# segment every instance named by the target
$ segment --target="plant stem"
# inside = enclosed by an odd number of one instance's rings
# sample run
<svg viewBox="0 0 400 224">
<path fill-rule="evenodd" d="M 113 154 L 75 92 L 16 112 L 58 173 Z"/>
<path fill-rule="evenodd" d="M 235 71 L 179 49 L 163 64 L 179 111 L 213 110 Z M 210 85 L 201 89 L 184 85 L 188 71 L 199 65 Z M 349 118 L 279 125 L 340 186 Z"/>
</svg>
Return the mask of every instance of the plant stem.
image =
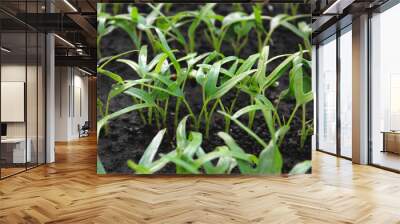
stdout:
<svg viewBox="0 0 400 224">
<path fill-rule="evenodd" d="M 110 95 L 108 95 L 105 109 L 104 117 L 108 116 L 110 103 L 111 99 Z M 109 128 L 108 124 L 105 124 L 105 133 L 107 136 L 109 132 Z"/>
<path fill-rule="evenodd" d="M 152 108 L 149 108 L 148 111 L 148 123 L 151 124 L 152 122 L 152 112 L 153 112 Z"/>
<path fill-rule="evenodd" d="M 213 114 L 217 106 L 219 101 L 221 100 L 219 99 L 217 99 L 213 106 L 212 107 L 212 108 L 209 114 L 208 115 L 206 122 L 206 138 L 210 137 L 209 136 L 209 130 L 212 117 Z"/>
<path fill-rule="evenodd" d="M 165 102 L 163 114 L 163 118 L 162 120 L 164 128 L 167 128 L 167 125 L 166 120 L 168 111 L 169 101 L 169 97 L 168 97 Z"/>
<path fill-rule="evenodd" d="M 237 48 L 237 55 L 235 56 L 239 56 L 240 53 L 243 47 L 247 45 L 248 39 L 248 37 L 245 37 L 245 39 L 241 41 L 241 44 L 239 40 L 239 44 Z"/>
<path fill-rule="evenodd" d="M 192 110 L 190 106 L 187 101 L 183 98 L 183 102 L 187 108 L 191 117 L 193 118 L 193 122 L 196 123 L 196 119 L 195 115 Z"/>
<path fill-rule="evenodd" d="M 204 88 L 202 90 L 202 99 L 203 105 L 201 109 L 200 113 L 197 119 L 196 125 L 194 126 L 196 126 L 196 130 L 199 131 L 201 119 L 203 115 L 204 112 L 206 111 L 208 102 L 206 99 Z"/>
<path fill-rule="evenodd" d="M 196 130 L 199 131 L 200 127 L 200 125 L 202 118 L 203 114 L 205 114 L 205 118 L 207 116 L 206 113 L 207 113 L 206 111 L 207 103 L 205 103 L 207 102 L 203 103 L 203 105 L 199 115 L 197 119 L 196 125 L 194 126 L 196 126 Z"/>
<path fill-rule="evenodd" d="M 221 107 L 223 111 L 230 115 L 231 115 L 233 111 L 238 97 L 240 92 L 240 90 L 237 90 L 236 94 L 234 98 L 231 103 L 229 108 L 228 111 L 226 111 L 221 101 L 220 106 Z M 231 119 L 229 119 L 229 118 L 225 116 L 224 118 L 225 122 L 225 129 L 224 129 L 226 133 L 229 133 L 231 121 Z"/>
<path fill-rule="evenodd" d="M 291 116 L 290 116 L 288 121 L 286 125 L 290 126 L 291 123 L 299 107 L 300 106 L 296 104 L 296 105 L 293 111 L 292 112 Z"/>
<path fill-rule="evenodd" d="M 229 124 L 227 123 L 231 120 L 226 116 L 224 116 L 225 123 L 225 127 L 224 130 L 227 134 L 229 130 L 230 122 Z M 224 106 L 220 100 L 219 103 L 222 111 L 230 115 L 231 115 L 231 112 L 226 110 Z"/>
<path fill-rule="evenodd" d="M 101 58 L 102 57 L 101 54 L 101 44 L 100 46 L 101 40 L 101 36 L 97 37 L 97 42 L 96 40 L 97 44 L 98 47 L 97 48 L 97 58 Z"/>
<path fill-rule="evenodd" d="M 296 104 L 296 105 L 287 123 L 286 122 L 286 126 L 289 126 L 290 128 L 290 125 L 299 107 L 300 106 Z M 281 143 L 282 144 L 284 137 L 286 134 L 287 133 L 283 134 L 279 140 L 278 148 L 279 146 L 280 148 Z"/>
<path fill-rule="evenodd" d="M 178 98 L 177 99 L 175 106 L 174 124 L 174 128 L 176 129 L 178 127 L 179 113 L 180 108 L 181 100 L 182 99 Z"/>
<path fill-rule="evenodd" d="M 266 39 L 264 41 L 263 46 L 267 46 L 269 44 L 272 34 L 272 32 L 268 32 Z"/>
<path fill-rule="evenodd" d="M 262 39 L 261 35 L 263 35 L 258 31 L 256 31 L 257 35 L 257 39 L 259 52 L 262 52 L 263 44 L 262 46 L 262 41 L 261 37 Z"/>
<path fill-rule="evenodd" d="M 157 129 L 160 130 L 161 126 L 159 120 L 159 111 L 157 110 L 153 111 L 155 112 L 155 117 Z"/>
<path fill-rule="evenodd" d="M 141 119 L 144 124 L 148 124 L 147 123 L 146 119 L 141 109 L 139 109 L 138 112 Z M 132 100 L 134 104 L 139 104 L 139 103 L 135 97 L 132 97 Z"/>
<path fill-rule="evenodd" d="M 249 117 L 248 126 L 251 130 L 252 129 L 255 117 L 255 111 L 250 111 L 249 113 Z M 254 103 L 254 96 L 250 96 L 250 105 L 253 105 Z"/>
</svg>

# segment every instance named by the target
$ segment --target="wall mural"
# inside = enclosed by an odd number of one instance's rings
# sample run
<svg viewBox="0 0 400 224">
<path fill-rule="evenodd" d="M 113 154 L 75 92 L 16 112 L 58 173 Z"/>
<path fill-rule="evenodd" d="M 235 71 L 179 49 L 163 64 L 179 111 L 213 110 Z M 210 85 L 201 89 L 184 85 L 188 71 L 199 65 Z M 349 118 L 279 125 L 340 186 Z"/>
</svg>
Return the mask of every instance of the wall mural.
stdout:
<svg viewBox="0 0 400 224">
<path fill-rule="evenodd" d="M 98 68 L 98 98 L 97 102 L 98 118 L 98 173 L 165 174 L 258 174 L 263 175 L 298 174 L 311 172 L 311 136 L 313 132 L 313 94 L 311 90 L 311 19 L 309 6 L 305 4 L 171 4 L 115 4 L 103 3 L 98 5 Z"/>
</svg>

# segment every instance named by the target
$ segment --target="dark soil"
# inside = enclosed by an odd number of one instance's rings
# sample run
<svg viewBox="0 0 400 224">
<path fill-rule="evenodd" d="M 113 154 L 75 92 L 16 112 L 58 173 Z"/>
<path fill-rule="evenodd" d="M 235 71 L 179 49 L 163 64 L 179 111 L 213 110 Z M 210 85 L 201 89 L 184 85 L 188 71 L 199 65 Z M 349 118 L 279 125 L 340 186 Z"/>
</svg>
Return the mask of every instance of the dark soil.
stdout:
<svg viewBox="0 0 400 224">
<path fill-rule="evenodd" d="M 108 173 L 132 173 L 125 163 L 129 159 L 139 161 L 145 149 L 159 130 L 155 125 L 151 126 L 143 124 L 137 113 L 133 112 L 110 122 L 108 135 L 102 134 L 99 139 L 98 146 L 98 154 L 105 168 Z M 291 128 L 280 149 L 284 159 L 283 173 L 287 173 L 298 162 L 311 159 L 311 137 L 308 138 L 304 147 L 300 149 L 300 135 L 301 125 L 300 110 L 292 123 Z M 279 29 L 274 33 L 270 53 L 271 57 L 281 54 L 294 52 L 298 50 L 298 46 L 302 41 L 294 34 L 284 29 Z M 114 55 L 129 50 L 134 47 L 128 36 L 122 30 L 116 30 L 102 40 L 101 47 L 102 56 Z M 246 152 L 258 155 L 262 149 L 250 136 L 232 122 L 230 133 L 237 142 Z M 223 145 L 223 141 L 216 134 L 224 129 L 224 120 L 222 116 L 215 114 L 210 131 L 210 137 L 204 140 L 202 146 L 207 151 L 212 151 L 216 146 Z M 172 101 L 169 111 L 168 122 L 168 129 L 161 146 L 159 152 L 164 153 L 174 150 L 175 142 L 175 137 L 173 121 L 174 101 Z M 201 104 L 200 90 L 194 81 L 186 85 L 185 94 L 195 113 L 200 110 Z M 103 76 L 98 77 L 98 96 L 104 103 L 113 82 Z M 112 63 L 106 69 L 116 72 L 126 79 L 131 79 L 135 77 L 131 69 L 120 63 Z M 261 114 L 257 114 L 253 129 L 258 135 L 267 141 L 270 137 Z M 276 100 L 281 91 L 288 87 L 288 74 L 279 80 L 279 85 L 268 92 L 266 96 L 272 101 Z M 239 56 L 243 58 L 258 52 L 256 41 L 255 33 L 251 33 L 249 39 L 250 40 Z M 118 97 L 111 102 L 111 111 L 115 111 L 132 104 L 131 99 L 127 97 Z M 279 114 L 283 114 L 287 121 L 294 106 L 294 100 L 287 100 L 279 105 Z M 202 35 L 198 34 L 196 41 L 197 52 L 207 52 L 212 50 Z M 266 6 L 264 14 L 272 16 L 283 12 L 283 5 Z M 170 13 L 188 9 L 195 9 L 199 5 L 185 4 L 174 4 L 171 9 Z M 224 15 L 232 12 L 233 8 L 231 4 L 219 4 L 215 11 Z M 241 94 L 234 111 L 249 105 L 249 99 L 245 94 Z M 313 111 L 312 102 L 307 105 L 307 121 L 313 117 Z M 232 46 L 224 45 L 222 50 L 225 55 L 233 55 Z M 175 174 L 174 165 L 163 169 L 160 173 L 167 174 Z M 235 93 L 227 93 L 223 100 L 229 104 Z M 308 7 L 304 5 L 300 8 L 299 13 L 304 14 L 310 13 Z M 243 4 L 245 9 L 251 12 L 251 4 Z M 276 67 L 277 63 L 269 65 L 269 72 Z M 148 10 L 147 6 L 141 4 L 140 11 Z M 181 117 L 188 113 L 182 108 L 180 113 Z M 243 115 L 242 122 L 247 123 L 247 117 Z M 172 46 L 172 48 L 181 49 L 180 45 Z M 188 131 L 193 130 L 188 123 Z M 131 59 L 136 59 L 138 55 L 134 55 Z"/>
</svg>

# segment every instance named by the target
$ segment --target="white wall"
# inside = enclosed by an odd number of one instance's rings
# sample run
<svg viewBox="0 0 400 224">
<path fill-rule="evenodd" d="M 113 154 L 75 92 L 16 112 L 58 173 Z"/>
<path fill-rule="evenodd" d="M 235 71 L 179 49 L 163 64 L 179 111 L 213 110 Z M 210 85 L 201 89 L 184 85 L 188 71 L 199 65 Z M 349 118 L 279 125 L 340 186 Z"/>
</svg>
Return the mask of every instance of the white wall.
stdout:
<svg viewBox="0 0 400 224">
<path fill-rule="evenodd" d="M 45 132 L 44 128 L 45 124 L 44 115 L 44 98 L 45 100 L 44 92 L 45 92 L 44 88 L 42 68 L 41 66 L 31 65 L 25 66 L 25 64 L 15 63 L 8 63 L 6 64 L 2 64 L 1 69 L 1 80 L 3 86 L 3 82 L 23 82 L 26 86 L 26 99 L 23 99 L 22 105 L 19 107 L 7 107 L 2 104 L 1 111 L 2 109 L 2 114 L 7 113 L 16 113 L 14 114 L 22 113 L 22 120 L 19 122 L 5 122 L 7 125 L 7 137 L 12 138 L 24 138 L 26 135 L 29 140 L 29 148 L 31 148 L 32 162 L 44 163 L 45 139 L 44 141 Z M 21 90 L 20 88 L 18 93 L 24 95 L 20 98 L 24 98 L 25 90 L 23 86 Z M 7 97 L 7 92 L 3 92 L 6 90 L 2 88 L 2 98 Z M 26 121 L 24 115 L 26 111 Z M 35 161 L 38 157 L 39 161 Z"/>
<path fill-rule="evenodd" d="M 4 82 L 26 82 L 25 78 L 26 74 L 26 68 L 28 72 L 29 73 L 35 68 L 29 65 L 26 67 L 25 64 L 21 65 L 22 64 L 3 64 L 1 67 L 1 81 Z M 7 122 L 7 133 L 8 137 L 25 137 L 25 130 L 26 122 Z M 27 96 L 28 96 L 27 103 L 31 103 L 33 101 L 32 98 L 36 98 L 36 88 L 33 93 L 28 91 Z M 28 123 L 34 120 L 36 125 L 36 114 L 27 113 Z M 33 124 L 29 124 L 27 128 L 33 127 Z M 7 108 L 1 108 L 1 110 L 7 110 Z M 30 137 L 29 134 L 28 132 L 28 137 Z M 36 85 L 36 81 L 34 84 Z M 34 106 L 36 107 L 36 103 Z"/>
<path fill-rule="evenodd" d="M 70 141 L 79 138 L 78 125 L 83 125 L 85 121 L 88 121 L 88 79 L 82 72 L 75 68 L 71 67 L 56 67 L 56 80 L 55 87 L 56 85 L 55 98 L 55 123 L 56 127 L 55 138 L 56 141 Z"/>
</svg>

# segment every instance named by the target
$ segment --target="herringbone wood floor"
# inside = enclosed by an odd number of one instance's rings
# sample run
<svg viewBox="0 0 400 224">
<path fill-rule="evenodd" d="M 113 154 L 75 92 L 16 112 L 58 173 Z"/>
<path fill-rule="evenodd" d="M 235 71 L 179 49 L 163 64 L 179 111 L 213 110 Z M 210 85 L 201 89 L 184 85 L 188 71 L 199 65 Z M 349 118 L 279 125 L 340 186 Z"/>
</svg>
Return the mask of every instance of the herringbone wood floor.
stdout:
<svg viewBox="0 0 400 224">
<path fill-rule="evenodd" d="M 320 153 L 314 153 L 313 174 L 289 177 L 156 177 L 98 176 L 95 172 L 96 147 L 95 138 L 86 138 L 85 140 L 57 145 L 57 163 L 40 167 L 22 174 L 0 181 L 0 223 L 172 223 L 298 223 L 371 223 L 375 224 L 400 223 L 400 175 L 366 166 L 353 165 L 348 161 Z"/>
</svg>

